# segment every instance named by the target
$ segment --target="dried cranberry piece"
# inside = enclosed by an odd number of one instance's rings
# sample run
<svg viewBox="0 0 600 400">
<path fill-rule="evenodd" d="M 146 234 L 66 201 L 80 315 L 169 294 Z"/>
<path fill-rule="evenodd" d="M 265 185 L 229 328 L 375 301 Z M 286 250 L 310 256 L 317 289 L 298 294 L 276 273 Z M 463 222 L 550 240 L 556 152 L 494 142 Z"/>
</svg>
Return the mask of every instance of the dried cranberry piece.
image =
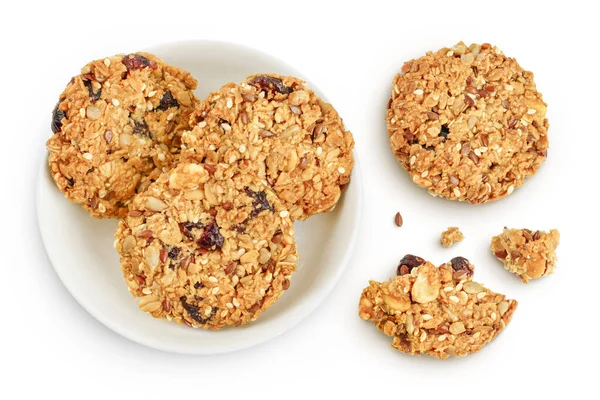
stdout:
<svg viewBox="0 0 600 400">
<path fill-rule="evenodd" d="M 136 121 L 134 123 L 133 134 L 143 136 L 152 139 L 152 136 L 148 126 L 145 121 L 140 122 Z"/>
<path fill-rule="evenodd" d="M 288 94 L 294 91 L 293 87 L 285 86 L 281 80 L 277 78 L 265 75 L 261 75 L 254 78 L 248 83 L 253 85 L 263 90 L 269 91 L 273 91 L 278 92 L 282 94 Z"/>
<path fill-rule="evenodd" d="M 438 136 L 443 138 L 443 141 L 441 142 L 445 142 L 447 139 L 450 132 L 448 126 L 444 124 L 444 125 L 441 126 L 441 131 L 438 135 Z"/>
<path fill-rule="evenodd" d="M 197 223 L 190 222 L 187 222 L 183 223 L 179 223 L 179 227 L 182 234 L 191 240 L 194 240 L 194 237 L 191 232 L 192 229 L 197 229 L 205 227 L 203 226 L 205 225 L 200 222 L 195 222 Z"/>
<path fill-rule="evenodd" d="M 52 132 L 55 133 L 61 131 L 62 127 L 62 118 L 66 118 L 66 114 L 61 110 L 58 108 L 59 104 L 59 103 L 57 103 L 52 113 L 52 117 L 51 126 Z"/>
<path fill-rule="evenodd" d="M 401 259 L 399 264 L 397 268 L 397 275 L 399 276 L 407 274 L 411 272 L 413 268 L 415 268 L 425 263 L 425 261 L 423 258 L 409 254 L 407 254 Z"/>
<path fill-rule="evenodd" d="M 254 200 L 253 203 L 254 210 L 251 212 L 250 217 L 253 218 L 255 217 L 263 211 L 268 210 L 274 213 L 274 207 L 268 202 L 265 191 L 254 192 L 246 186 L 245 190 L 246 194 Z"/>
<path fill-rule="evenodd" d="M 67 182 L 71 187 L 74 186 L 75 181 L 74 180 L 73 178 L 66 178 Z"/>
<path fill-rule="evenodd" d="M 469 264 L 469 262 L 466 258 L 462 257 L 456 257 L 452 259 L 451 258 L 451 263 L 453 270 L 457 272 L 460 271 L 465 271 L 468 277 L 473 275 L 473 270 Z"/>
<path fill-rule="evenodd" d="M 137 54 L 130 54 L 123 57 L 122 62 L 126 67 L 128 71 L 137 70 L 148 67 L 153 67 L 153 70 L 157 65 L 147 58 L 141 55 Z"/>
<path fill-rule="evenodd" d="M 180 224 L 186 228 L 184 229 L 190 230 L 192 229 L 203 228 L 204 226 L 205 225 L 200 222 L 186 222 Z"/>
<path fill-rule="evenodd" d="M 240 233 L 244 233 L 247 225 L 247 223 L 249 220 L 249 218 L 248 218 L 241 223 L 241 224 L 233 226 L 233 229 Z"/>
<path fill-rule="evenodd" d="M 218 225 L 217 225 L 215 220 L 207 226 L 199 239 L 197 243 L 204 249 L 221 248 L 224 242 L 224 237 L 220 234 Z"/>
<path fill-rule="evenodd" d="M 187 297 L 183 295 L 180 299 L 184 308 L 188 313 L 190 317 L 201 324 L 206 324 L 216 313 L 218 309 L 217 307 L 213 307 L 209 316 L 204 317 L 201 315 L 199 307 L 194 305 L 187 302 Z"/>
<path fill-rule="evenodd" d="M 84 80 L 83 82 L 84 84 L 88 90 L 91 101 L 95 101 L 99 99 L 101 95 L 102 90 L 101 86 L 95 93 L 92 84 L 93 83 L 89 80 Z"/>
<path fill-rule="evenodd" d="M 168 258 L 175 259 L 179 256 L 181 249 L 178 247 L 174 247 L 170 249 L 168 253 Z"/>
<path fill-rule="evenodd" d="M 412 144 L 416 143 L 415 140 L 414 134 L 407 128 L 406 127 L 403 131 L 403 135 L 406 141 L 410 144 Z"/>
<path fill-rule="evenodd" d="M 180 106 L 178 102 L 173 96 L 170 90 L 166 90 L 163 96 L 160 101 L 159 106 L 155 109 L 165 111 L 170 108 L 173 107 L 178 107 Z"/>
<path fill-rule="evenodd" d="M 194 288 L 196 289 L 200 289 L 205 286 L 200 282 L 197 282 L 194 284 Z"/>
</svg>

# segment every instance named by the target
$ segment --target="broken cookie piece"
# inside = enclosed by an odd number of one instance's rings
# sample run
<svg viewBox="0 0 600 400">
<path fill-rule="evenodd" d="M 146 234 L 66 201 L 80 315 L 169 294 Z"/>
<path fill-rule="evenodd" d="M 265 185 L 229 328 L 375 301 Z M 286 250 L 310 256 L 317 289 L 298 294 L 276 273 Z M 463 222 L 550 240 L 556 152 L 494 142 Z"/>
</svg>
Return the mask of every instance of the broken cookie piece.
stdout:
<svg viewBox="0 0 600 400">
<path fill-rule="evenodd" d="M 558 230 L 554 229 L 549 232 L 537 231 L 532 231 L 528 229 L 512 229 L 504 228 L 503 233 L 492 238 L 491 246 L 491 250 L 504 264 L 505 269 L 518 275 L 523 282 L 527 284 L 530 279 L 535 279 L 552 273 L 555 267 L 556 259 L 555 251 L 559 243 L 560 236 Z"/>
<path fill-rule="evenodd" d="M 403 258 L 398 269 L 398 276 L 382 283 L 373 281 L 364 289 L 359 302 L 359 315 L 362 319 L 374 322 L 379 330 L 393 338 L 392 347 L 407 354 L 428 355 L 441 359 L 451 356 L 464 356 L 478 351 L 489 342 L 508 324 L 517 305 L 517 301 L 507 299 L 504 295 L 495 293 L 478 283 L 472 281 L 474 266 L 464 257 L 456 257 L 438 268 L 419 257 L 408 255 Z"/>
<path fill-rule="evenodd" d="M 458 227 L 449 227 L 446 231 L 442 232 L 441 237 L 441 242 L 444 247 L 449 247 L 456 243 L 461 241 L 464 239 L 464 235 L 460 231 Z"/>
</svg>

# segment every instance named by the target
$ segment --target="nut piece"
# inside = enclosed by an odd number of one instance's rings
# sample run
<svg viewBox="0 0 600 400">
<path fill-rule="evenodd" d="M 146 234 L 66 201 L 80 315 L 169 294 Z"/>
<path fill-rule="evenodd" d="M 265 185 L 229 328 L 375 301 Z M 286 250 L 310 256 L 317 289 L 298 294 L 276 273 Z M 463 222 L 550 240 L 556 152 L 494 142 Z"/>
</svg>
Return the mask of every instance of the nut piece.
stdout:
<svg viewBox="0 0 600 400">
<path fill-rule="evenodd" d="M 484 289 L 479 283 L 470 281 L 471 282 L 466 282 L 463 286 L 463 290 L 468 294 L 477 294 L 484 291 Z"/>
<path fill-rule="evenodd" d="M 139 308 L 143 311 L 149 313 L 151 313 L 158 310 L 158 309 L 162 308 L 162 302 L 160 301 L 159 300 L 157 296 L 153 295 L 146 295 L 141 298 L 139 304 Z"/>
<path fill-rule="evenodd" d="M 464 235 L 460 232 L 458 227 L 449 227 L 446 231 L 442 232 L 441 237 L 441 242 L 444 247 L 449 247 L 453 245 L 454 243 L 462 241 L 464 239 Z"/>
<path fill-rule="evenodd" d="M 144 250 L 144 259 L 149 268 L 152 270 L 158 265 L 159 259 L 159 251 L 154 247 L 149 247 Z"/>
<path fill-rule="evenodd" d="M 453 335 L 458 335 L 466 331 L 465 327 L 463 322 L 456 322 L 452 324 L 451 323 L 449 330 Z"/>
<path fill-rule="evenodd" d="M 173 171 L 169 177 L 169 186 L 174 189 L 194 190 L 202 183 L 206 182 L 209 178 L 209 174 L 202 165 L 191 163 L 192 164 L 187 164 L 179 171 Z"/>
<path fill-rule="evenodd" d="M 122 251 L 125 253 L 129 253 L 134 247 L 136 243 L 136 239 L 133 235 L 129 235 L 123 240 L 122 247 Z"/>
<path fill-rule="evenodd" d="M 166 203 L 165 203 L 161 200 L 152 196 L 148 196 L 146 203 L 146 207 L 150 210 L 158 212 L 162 211 L 168 207 Z"/>
<path fill-rule="evenodd" d="M 393 309 L 403 312 L 407 311 L 411 305 L 410 299 L 406 296 L 398 297 L 394 297 L 390 295 L 383 295 L 383 299 L 386 304 Z"/>
<path fill-rule="evenodd" d="M 435 267 L 429 269 L 426 264 L 424 268 L 420 269 L 411 290 L 412 300 L 422 304 L 432 302 L 438 298 L 441 285 L 437 271 L 435 271 Z"/>
<path fill-rule="evenodd" d="M 86 110 L 86 114 L 87 118 L 94 120 L 95 120 L 101 117 L 102 113 L 102 112 L 99 108 L 89 105 Z"/>
</svg>

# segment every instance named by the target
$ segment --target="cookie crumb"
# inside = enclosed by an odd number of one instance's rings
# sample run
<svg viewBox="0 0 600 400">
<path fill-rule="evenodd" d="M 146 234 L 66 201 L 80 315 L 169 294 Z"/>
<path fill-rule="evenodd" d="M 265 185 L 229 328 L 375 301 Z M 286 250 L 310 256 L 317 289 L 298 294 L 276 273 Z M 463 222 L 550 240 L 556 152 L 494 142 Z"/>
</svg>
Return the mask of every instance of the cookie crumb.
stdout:
<svg viewBox="0 0 600 400">
<path fill-rule="evenodd" d="M 558 230 L 554 229 L 548 232 L 540 231 L 534 231 L 527 229 L 509 229 L 505 227 L 502 234 L 493 237 L 491 243 L 491 250 L 497 258 L 503 262 L 505 269 L 519 276 L 524 283 L 528 283 L 530 279 L 536 279 L 552 273 L 557 259 L 555 251 L 559 243 L 560 235 Z"/>
<path fill-rule="evenodd" d="M 395 220 L 394 220 L 397 227 L 402 227 L 403 223 L 403 219 L 400 213 L 401 212 L 397 212 L 395 216 Z"/>
<path fill-rule="evenodd" d="M 441 244 L 445 247 L 449 247 L 456 243 L 461 241 L 464 239 L 464 235 L 460 231 L 458 227 L 448 227 L 448 229 L 441 234 Z"/>
</svg>

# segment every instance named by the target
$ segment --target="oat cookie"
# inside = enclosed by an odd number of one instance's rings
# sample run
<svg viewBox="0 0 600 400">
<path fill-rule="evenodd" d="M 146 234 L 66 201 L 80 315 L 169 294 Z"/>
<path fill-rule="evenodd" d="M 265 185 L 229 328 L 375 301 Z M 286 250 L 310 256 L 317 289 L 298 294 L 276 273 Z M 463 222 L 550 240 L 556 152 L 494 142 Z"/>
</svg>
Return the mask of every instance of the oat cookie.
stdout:
<svg viewBox="0 0 600 400">
<path fill-rule="evenodd" d="M 305 82 L 295 78 L 270 74 L 250 76 L 240 84 L 229 83 L 210 95 L 200 105 L 196 114 L 198 123 L 191 132 L 186 132 L 182 139 L 183 144 L 182 157 L 187 160 L 202 161 L 211 164 L 221 162 L 236 163 L 244 170 L 266 180 L 273 188 L 295 219 L 304 219 L 311 215 L 332 209 L 340 198 L 341 192 L 349 182 L 353 163 L 353 137 L 344 127 L 342 120 L 331 105 L 322 101 L 307 87 Z"/>
<path fill-rule="evenodd" d="M 143 52 L 126 55 L 119 55 L 91 62 L 82 68 L 81 75 L 73 77 L 61 95 L 53 112 L 51 128 L 54 134 L 47 142 L 50 169 L 57 186 L 71 200 L 80 204 L 96 218 L 123 217 L 127 211 L 127 205 L 133 196 L 158 176 L 162 170 L 170 168 L 178 157 L 181 131 L 189 128 L 189 118 L 196 101 L 192 91 L 198 83 L 188 72 L 169 66 L 155 56 Z"/>
<path fill-rule="evenodd" d="M 180 163 L 176 168 L 164 174 L 144 192 L 137 195 L 131 203 L 129 213 L 119 224 L 115 246 L 120 255 L 123 274 L 132 294 L 140 299 L 139 308 L 157 318 L 166 318 L 190 326 L 216 330 L 228 326 L 238 326 L 248 323 L 273 304 L 290 285 L 291 274 L 295 271 L 298 257 L 293 236 L 293 222 L 287 210 L 267 184 L 248 174 L 227 166 L 210 167 L 192 163 Z"/>
<path fill-rule="evenodd" d="M 492 340 L 509 322 L 517 306 L 517 301 L 507 299 L 504 295 L 495 293 L 472 280 L 474 266 L 462 257 L 457 257 L 437 268 L 431 263 L 413 255 L 406 255 L 400 262 L 396 277 L 382 283 L 374 281 L 362 292 L 359 305 L 359 314 L 362 319 L 374 322 L 379 330 L 393 338 L 392 347 L 407 354 L 424 354 L 443 359 L 452 356 L 462 356 L 479 351 L 484 345 Z"/>
<path fill-rule="evenodd" d="M 560 236 L 559 231 L 554 229 L 548 232 L 538 231 L 532 231 L 528 229 L 509 229 L 505 228 L 502 234 L 492 238 L 491 246 L 491 250 L 499 260 L 503 261 L 505 269 L 513 273 L 517 274 L 524 283 L 528 283 L 529 279 L 535 279 L 552 273 L 555 267 L 556 259 L 555 251 L 559 243 Z"/>
<path fill-rule="evenodd" d="M 546 107 L 541 95 L 537 92 L 532 73 L 521 68 L 515 59 L 506 57 L 499 49 L 488 44 L 466 46 L 461 42 L 452 48 L 445 48 L 404 64 L 401 74 L 395 77 L 386 119 L 391 147 L 397 159 L 410 174 L 413 182 L 427 189 L 432 195 L 476 204 L 488 202 L 509 195 L 537 170 L 546 158 L 548 145 Z"/>
<path fill-rule="evenodd" d="M 441 244 L 445 247 L 449 247 L 456 243 L 461 241 L 464 239 L 464 235 L 460 231 L 458 227 L 449 227 L 446 231 L 442 232 L 441 237 Z"/>
</svg>

